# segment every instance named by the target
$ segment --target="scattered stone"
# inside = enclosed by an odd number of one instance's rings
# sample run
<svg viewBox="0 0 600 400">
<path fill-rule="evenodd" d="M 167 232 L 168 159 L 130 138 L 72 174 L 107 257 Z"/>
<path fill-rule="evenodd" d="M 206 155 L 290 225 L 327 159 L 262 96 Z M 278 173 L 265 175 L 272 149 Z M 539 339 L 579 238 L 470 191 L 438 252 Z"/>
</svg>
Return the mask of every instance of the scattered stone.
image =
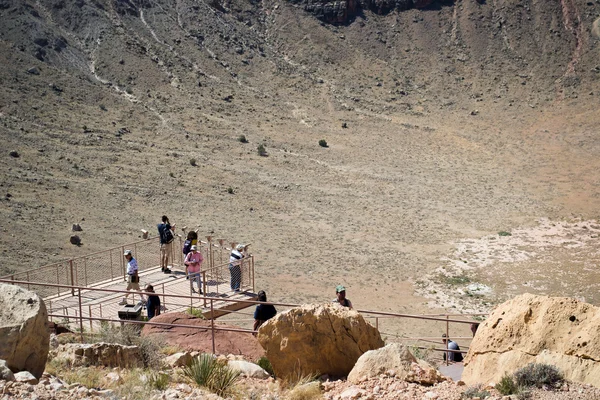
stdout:
<svg viewBox="0 0 600 400">
<path fill-rule="evenodd" d="M 165 364 L 171 367 L 183 367 L 188 366 L 192 363 L 193 359 L 190 352 L 179 352 L 181 353 L 176 353 L 169 356 L 164 359 Z"/>
<path fill-rule="evenodd" d="M 40 70 L 36 67 L 32 67 L 27 70 L 28 73 L 34 75 L 40 75 Z"/>
<path fill-rule="evenodd" d="M 78 224 L 73 224 L 72 227 L 72 231 L 77 232 L 82 231 L 82 229 L 80 225 Z"/>
<path fill-rule="evenodd" d="M 75 235 L 74 235 L 70 237 L 70 243 L 74 245 L 80 246 L 81 244 L 81 238 L 79 236 Z"/>
<path fill-rule="evenodd" d="M 38 379 L 29 372 L 27 371 L 21 371 L 16 373 L 15 372 L 14 377 L 15 381 L 19 382 L 23 382 L 35 385 L 38 383 Z"/>
<path fill-rule="evenodd" d="M 11 157 L 15 158 L 19 158 L 20 156 L 20 154 L 16 151 L 12 150 L 14 151 L 12 151 L 9 153 Z"/>
<path fill-rule="evenodd" d="M 0 360 L 0 380 L 12 381 L 16 379 L 13 373 L 7 365 L 5 360 Z"/>
<path fill-rule="evenodd" d="M 266 379 L 271 376 L 262 368 L 258 365 L 253 363 L 241 360 L 233 360 L 228 362 L 229 367 L 235 370 L 240 371 L 241 375 L 246 377 L 262 379 Z"/>
<path fill-rule="evenodd" d="M 343 122 L 342 124 L 342 128 L 346 129 L 347 127 L 348 129 L 348 126 L 346 122 Z"/>
</svg>

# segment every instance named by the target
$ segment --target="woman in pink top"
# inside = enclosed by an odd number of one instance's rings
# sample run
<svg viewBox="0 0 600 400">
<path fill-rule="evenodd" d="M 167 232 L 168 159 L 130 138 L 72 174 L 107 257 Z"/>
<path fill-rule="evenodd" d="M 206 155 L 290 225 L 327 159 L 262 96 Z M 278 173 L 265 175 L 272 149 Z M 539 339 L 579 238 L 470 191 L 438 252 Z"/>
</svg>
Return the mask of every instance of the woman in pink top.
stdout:
<svg viewBox="0 0 600 400">
<path fill-rule="evenodd" d="M 202 294 L 200 273 L 201 269 L 201 265 L 203 261 L 203 257 L 201 253 L 197 251 L 197 245 L 191 245 L 190 252 L 186 255 L 184 263 L 187 266 L 188 274 L 190 278 L 190 285 L 192 292 L 197 293 L 193 286 L 193 282 L 196 281 L 197 283 L 199 293 Z"/>
</svg>

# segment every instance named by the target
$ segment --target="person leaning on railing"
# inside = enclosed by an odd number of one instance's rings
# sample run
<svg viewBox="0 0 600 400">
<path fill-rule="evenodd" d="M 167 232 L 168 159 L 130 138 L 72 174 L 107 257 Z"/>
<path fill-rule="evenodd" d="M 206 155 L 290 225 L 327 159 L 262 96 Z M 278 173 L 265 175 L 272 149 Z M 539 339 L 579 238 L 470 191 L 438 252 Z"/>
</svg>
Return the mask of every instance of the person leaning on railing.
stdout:
<svg viewBox="0 0 600 400">
<path fill-rule="evenodd" d="M 230 255 L 229 266 L 231 277 L 230 286 L 232 291 L 238 292 L 240 291 L 242 274 L 241 267 L 242 259 L 246 256 L 245 247 L 243 244 L 238 244 L 235 249 L 233 249 Z"/>
</svg>

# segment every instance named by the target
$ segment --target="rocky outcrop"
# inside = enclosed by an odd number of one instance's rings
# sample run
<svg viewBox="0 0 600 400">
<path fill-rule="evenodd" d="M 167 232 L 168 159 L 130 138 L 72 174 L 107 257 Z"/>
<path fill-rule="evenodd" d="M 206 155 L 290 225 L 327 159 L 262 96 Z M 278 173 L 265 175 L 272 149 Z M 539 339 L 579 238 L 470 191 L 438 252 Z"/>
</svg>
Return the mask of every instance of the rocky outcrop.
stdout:
<svg viewBox="0 0 600 400">
<path fill-rule="evenodd" d="M 571 298 L 554 298 L 524 294 L 498 306 L 484 323 L 480 325 L 476 335 L 465 359 L 465 368 L 461 378 L 468 384 L 497 382 L 506 373 L 512 373 L 532 362 L 556 365 L 568 380 L 600 386 L 600 308 Z"/>
<path fill-rule="evenodd" d="M 190 325 L 190 328 L 163 326 L 145 325 L 142 331 L 142 335 L 147 336 L 157 335 L 171 345 L 176 346 L 182 350 L 212 353 L 212 344 L 211 323 L 210 321 L 197 318 L 185 313 L 175 312 L 171 313 L 165 313 L 153 318 L 152 322 L 168 324 Z M 244 332 L 239 332 L 215 330 L 215 346 L 217 354 L 235 354 L 242 355 L 249 360 L 256 360 L 265 354 L 256 338 Z M 239 329 L 239 327 L 234 327 L 222 324 L 217 324 L 217 328 L 230 328 Z"/>
<path fill-rule="evenodd" d="M 447 380 L 434 367 L 425 361 L 416 359 L 410 352 L 406 346 L 398 343 L 392 343 L 382 348 L 366 352 L 361 356 L 348 376 L 348 381 L 352 383 L 356 384 L 369 379 L 377 377 L 381 374 L 393 372 L 395 379 L 427 385 L 430 385 Z"/>
<path fill-rule="evenodd" d="M 294 374 L 303 374 L 319 373 L 334 376 L 344 376 L 349 373 L 360 356 L 367 351 L 379 348 L 384 345 L 378 330 L 367 322 L 357 311 L 331 304 L 320 305 L 312 304 L 290 309 L 267 321 L 259 330 L 258 340 L 266 351 L 266 355 L 272 365 L 276 376 L 285 377 Z"/>
<path fill-rule="evenodd" d="M 44 371 L 49 349 L 49 333 L 47 327 L 47 311 L 43 300 L 35 293 L 13 285 L 0 284 L 0 339 L 0 359 L 6 360 L 6 364 L 13 372 L 28 371 L 38 379 Z"/>
<path fill-rule="evenodd" d="M 393 11 L 401 11 L 416 8 L 424 8 L 437 1 L 435 0 L 288 0 L 291 2 L 303 6 L 304 10 L 312 14 L 322 21 L 335 24 L 344 24 L 350 21 L 364 10 L 369 10 L 378 14 L 386 14 Z M 444 3 L 444 1 L 438 1 L 438 3 Z"/>
<path fill-rule="evenodd" d="M 129 368 L 143 367 L 142 355 L 138 346 L 129 346 L 112 343 L 100 343 L 88 344 L 68 343 L 70 344 L 60 345 L 58 349 L 54 350 L 54 358 L 68 361 L 74 366 L 99 366 Z"/>
</svg>

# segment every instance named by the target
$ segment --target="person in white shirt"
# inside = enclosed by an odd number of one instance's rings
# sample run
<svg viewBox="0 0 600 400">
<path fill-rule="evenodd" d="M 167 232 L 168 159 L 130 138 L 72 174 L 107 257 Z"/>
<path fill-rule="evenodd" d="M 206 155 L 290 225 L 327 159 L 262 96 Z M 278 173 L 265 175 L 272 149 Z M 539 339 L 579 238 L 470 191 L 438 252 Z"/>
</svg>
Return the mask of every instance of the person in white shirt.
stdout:
<svg viewBox="0 0 600 400">
<path fill-rule="evenodd" d="M 242 273 L 241 268 L 242 260 L 245 256 L 245 246 L 242 244 L 238 244 L 235 249 L 233 249 L 230 255 L 229 268 L 231 276 L 230 286 L 232 291 L 239 292 L 241 287 Z"/>
<path fill-rule="evenodd" d="M 124 255 L 127 261 L 127 285 L 126 290 L 129 291 L 132 289 L 142 292 L 139 284 L 138 265 L 136 260 L 133 256 L 131 250 L 125 250 Z M 119 304 L 122 305 L 127 305 L 127 299 L 130 294 L 131 293 L 127 293 L 124 297 Z M 142 302 L 144 301 L 143 296 L 141 296 Z"/>
</svg>

